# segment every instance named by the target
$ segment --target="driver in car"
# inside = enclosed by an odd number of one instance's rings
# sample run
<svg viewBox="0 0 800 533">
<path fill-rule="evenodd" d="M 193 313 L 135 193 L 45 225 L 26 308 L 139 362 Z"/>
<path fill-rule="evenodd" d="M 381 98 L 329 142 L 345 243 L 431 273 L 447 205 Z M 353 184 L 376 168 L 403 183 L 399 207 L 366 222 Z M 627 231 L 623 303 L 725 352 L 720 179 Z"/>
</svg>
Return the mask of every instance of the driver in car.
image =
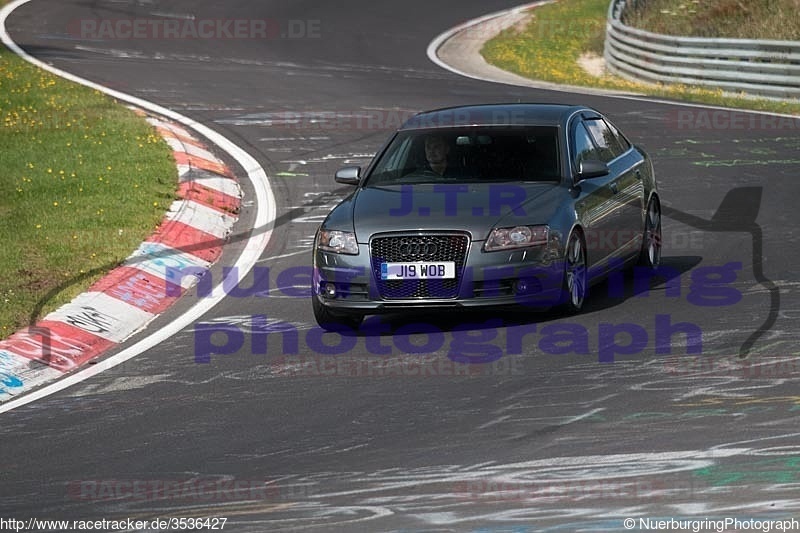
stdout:
<svg viewBox="0 0 800 533">
<path fill-rule="evenodd" d="M 442 136 L 436 135 L 431 135 L 425 138 L 425 153 L 429 169 L 440 176 L 445 176 L 448 169 L 448 156 L 450 152 L 450 147 Z"/>
</svg>

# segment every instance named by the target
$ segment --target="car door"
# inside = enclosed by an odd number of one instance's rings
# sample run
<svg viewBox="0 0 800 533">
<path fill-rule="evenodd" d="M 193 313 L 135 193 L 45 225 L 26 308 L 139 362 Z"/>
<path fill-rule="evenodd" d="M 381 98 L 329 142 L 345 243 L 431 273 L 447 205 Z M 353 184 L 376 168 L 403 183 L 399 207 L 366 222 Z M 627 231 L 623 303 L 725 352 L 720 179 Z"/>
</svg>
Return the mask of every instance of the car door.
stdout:
<svg viewBox="0 0 800 533">
<path fill-rule="evenodd" d="M 574 185 L 578 195 L 575 204 L 576 213 L 583 227 L 586 241 L 587 256 L 591 278 L 605 270 L 604 261 L 613 251 L 613 238 L 616 228 L 621 224 L 619 220 L 621 207 L 617 199 L 618 187 L 617 176 L 611 171 L 608 175 L 582 180 Z M 581 162 L 591 160 L 602 160 L 602 155 L 586 127 L 582 118 L 578 116 L 573 118 L 570 128 L 570 151 L 573 179 L 577 180 Z"/>
<path fill-rule="evenodd" d="M 608 183 L 618 205 L 617 216 L 614 221 L 613 234 L 606 239 L 606 246 L 613 246 L 614 250 L 613 256 L 626 257 L 639 250 L 641 245 L 643 202 L 643 187 L 640 169 L 643 159 L 637 151 L 633 150 L 624 138 L 603 117 L 596 116 L 584 119 L 584 124 L 598 149 L 598 155 L 609 167 L 613 179 Z"/>
</svg>

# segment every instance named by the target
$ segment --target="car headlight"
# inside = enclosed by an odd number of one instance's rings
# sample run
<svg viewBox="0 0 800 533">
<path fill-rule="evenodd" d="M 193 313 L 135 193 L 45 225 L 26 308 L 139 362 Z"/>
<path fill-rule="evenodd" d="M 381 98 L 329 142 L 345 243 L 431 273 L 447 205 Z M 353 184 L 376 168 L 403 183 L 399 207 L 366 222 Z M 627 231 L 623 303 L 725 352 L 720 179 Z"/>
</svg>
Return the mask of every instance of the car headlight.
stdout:
<svg viewBox="0 0 800 533">
<path fill-rule="evenodd" d="M 535 246 L 547 245 L 549 238 L 549 227 L 546 225 L 536 225 L 532 226 L 518 226 L 510 228 L 496 228 L 492 230 L 484 245 L 484 251 L 489 252 L 528 247 Z"/>
<path fill-rule="evenodd" d="M 330 252 L 344 254 L 356 255 L 359 253 L 357 241 L 354 233 L 335 230 L 320 230 L 318 236 L 317 244 L 319 249 Z"/>
</svg>

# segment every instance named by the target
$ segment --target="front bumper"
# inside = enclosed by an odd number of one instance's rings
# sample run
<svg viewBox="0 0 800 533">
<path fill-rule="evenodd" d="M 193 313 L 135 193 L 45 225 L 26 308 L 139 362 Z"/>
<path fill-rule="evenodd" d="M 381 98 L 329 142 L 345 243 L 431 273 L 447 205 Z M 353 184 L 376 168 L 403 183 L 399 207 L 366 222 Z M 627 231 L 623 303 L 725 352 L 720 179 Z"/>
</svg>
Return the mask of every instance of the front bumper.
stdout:
<svg viewBox="0 0 800 533">
<path fill-rule="evenodd" d="M 432 297 L 386 298 L 381 293 L 370 256 L 369 244 L 359 244 L 359 255 L 337 254 L 318 250 L 314 251 L 313 297 L 332 310 L 365 314 L 371 314 L 423 309 L 427 310 L 486 307 L 525 307 L 544 308 L 562 303 L 565 297 L 562 293 L 564 270 L 560 250 L 553 247 L 537 247 L 508 251 L 486 253 L 482 251 L 483 241 L 472 241 L 469 245 L 463 270 L 460 274 L 458 287 L 453 297 L 441 298 Z"/>
</svg>

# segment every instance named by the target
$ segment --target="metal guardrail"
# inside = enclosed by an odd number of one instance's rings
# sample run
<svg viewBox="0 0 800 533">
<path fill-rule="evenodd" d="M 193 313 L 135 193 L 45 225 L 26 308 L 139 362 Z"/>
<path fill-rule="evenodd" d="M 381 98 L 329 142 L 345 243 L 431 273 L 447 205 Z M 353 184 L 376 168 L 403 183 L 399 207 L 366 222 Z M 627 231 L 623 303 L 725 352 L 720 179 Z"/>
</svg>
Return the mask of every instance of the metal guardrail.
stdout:
<svg viewBox="0 0 800 533">
<path fill-rule="evenodd" d="M 636 81 L 672 83 L 702 86 L 774 98 L 800 98 L 800 42 L 741 39 L 681 37 L 658 34 L 629 27 L 623 23 L 625 10 L 631 0 L 611 0 L 608 14 L 604 55 L 607 68 L 614 74 Z"/>
</svg>

